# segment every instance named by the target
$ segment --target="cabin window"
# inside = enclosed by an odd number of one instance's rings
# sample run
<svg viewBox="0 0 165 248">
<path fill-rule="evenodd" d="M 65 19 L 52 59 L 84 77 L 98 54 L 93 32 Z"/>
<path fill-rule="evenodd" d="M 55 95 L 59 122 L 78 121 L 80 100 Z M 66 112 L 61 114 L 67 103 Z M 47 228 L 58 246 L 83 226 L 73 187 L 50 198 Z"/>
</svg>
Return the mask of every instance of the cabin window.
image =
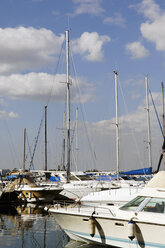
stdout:
<svg viewBox="0 0 165 248">
<path fill-rule="evenodd" d="M 145 197 L 139 196 L 138 196 L 132 200 L 131 201 L 127 203 L 119 209 L 122 209 L 120 210 L 135 211 L 137 209 L 140 204 L 144 201 Z"/>
<path fill-rule="evenodd" d="M 151 198 L 151 199 L 146 205 L 143 209 L 142 211 L 149 212 L 161 213 L 165 213 L 165 199 L 163 198 Z"/>
</svg>

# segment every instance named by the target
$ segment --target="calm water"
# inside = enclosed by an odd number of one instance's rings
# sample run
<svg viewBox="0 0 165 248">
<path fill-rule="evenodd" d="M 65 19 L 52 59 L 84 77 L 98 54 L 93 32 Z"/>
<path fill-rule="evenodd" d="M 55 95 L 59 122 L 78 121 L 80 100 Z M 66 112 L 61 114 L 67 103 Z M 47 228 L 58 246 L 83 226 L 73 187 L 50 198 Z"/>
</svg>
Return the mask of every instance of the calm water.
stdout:
<svg viewBox="0 0 165 248">
<path fill-rule="evenodd" d="M 0 248 L 5 248 L 9 247 L 16 248 L 31 248 L 35 247 L 36 248 L 40 247 L 45 248 L 52 248 L 56 247 L 61 248 L 65 247 L 68 248 L 79 248 L 77 247 L 86 248 L 95 248 L 98 246 L 94 245 L 94 246 L 72 241 L 68 237 L 61 229 L 55 220 L 54 215 L 47 215 L 44 211 L 44 206 L 37 207 L 34 205 L 27 205 L 25 206 L 19 206 L 15 207 L 3 206 L 5 207 L 0 206 Z"/>
</svg>

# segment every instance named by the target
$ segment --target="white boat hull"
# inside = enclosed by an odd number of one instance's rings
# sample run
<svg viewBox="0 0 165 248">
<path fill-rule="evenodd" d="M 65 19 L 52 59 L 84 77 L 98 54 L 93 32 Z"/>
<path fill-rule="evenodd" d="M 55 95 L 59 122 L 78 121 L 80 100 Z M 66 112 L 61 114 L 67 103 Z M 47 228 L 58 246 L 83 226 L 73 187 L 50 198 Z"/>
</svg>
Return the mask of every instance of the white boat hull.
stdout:
<svg viewBox="0 0 165 248">
<path fill-rule="evenodd" d="M 136 234 L 133 240 L 129 239 L 128 234 L 128 223 L 131 216 L 128 216 L 128 219 L 124 219 L 115 217 L 110 218 L 108 217 L 98 217 L 94 214 L 96 226 L 95 229 L 95 233 L 93 237 L 90 235 L 89 226 L 89 217 L 92 215 L 82 215 L 81 213 L 73 214 L 58 210 L 50 211 L 55 214 L 56 220 L 71 239 L 78 241 L 84 241 L 88 243 L 98 243 L 102 245 L 106 245 L 110 246 L 128 248 L 140 248 L 144 247 L 146 248 L 161 247 L 165 247 L 165 237 L 164 232 L 165 228 L 165 224 L 159 224 L 155 222 L 148 220 L 144 221 L 144 214 L 142 222 L 140 216 L 139 216 L 135 226 L 135 232 Z M 162 215 L 157 214 L 161 218 Z"/>
</svg>

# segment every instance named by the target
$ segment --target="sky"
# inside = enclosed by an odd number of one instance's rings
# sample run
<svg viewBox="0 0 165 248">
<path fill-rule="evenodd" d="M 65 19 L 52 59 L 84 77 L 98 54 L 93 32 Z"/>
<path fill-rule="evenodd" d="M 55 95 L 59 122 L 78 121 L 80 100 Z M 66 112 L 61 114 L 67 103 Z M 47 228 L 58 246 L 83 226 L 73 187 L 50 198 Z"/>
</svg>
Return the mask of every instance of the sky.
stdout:
<svg viewBox="0 0 165 248">
<path fill-rule="evenodd" d="M 147 119 L 145 78 L 148 77 L 149 87 L 152 94 L 160 122 L 162 123 L 162 93 L 161 84 L 164 80 L 165 62 L 165 2 L 160 0 L 55 0 L 0 0 L 0 7 L 0 153 L 1 163 L 0 168 L 22 168 L 24 148 L 24 127 L 27 131 L 26 146 L 26 168 L 30 169 L 30 162 L 34 152 L 34 169 L 44 169 L 44 109 L 47 105 L 48 159 L 48 169 L 56 169 L 61 164 L 62 152 L 62 143 L 64 132 L 64 113 L 66 109 L 66 80 L 65 31 L 69 30 L 70 57 L 71 131 L 71 171 L 76 169 L 75 157 L 78 151 L 78 170 L 116 170 L 115 81 L 114 71 L 118 71 L 118 105 L 119 127 L 119 167 L 121 171 L 149 167 L 149 152 Z M 153 171 L 157 166 L 163 141 L 161 130 L 152 101 L 149 95 L 149 107 L 151 130 L 151 139 L 152 161 Z M 76 132 L 76 108 L 78 108 L 78 128 Z M 78 141 L 76 147 L 76 136 Z"/>
</svg>

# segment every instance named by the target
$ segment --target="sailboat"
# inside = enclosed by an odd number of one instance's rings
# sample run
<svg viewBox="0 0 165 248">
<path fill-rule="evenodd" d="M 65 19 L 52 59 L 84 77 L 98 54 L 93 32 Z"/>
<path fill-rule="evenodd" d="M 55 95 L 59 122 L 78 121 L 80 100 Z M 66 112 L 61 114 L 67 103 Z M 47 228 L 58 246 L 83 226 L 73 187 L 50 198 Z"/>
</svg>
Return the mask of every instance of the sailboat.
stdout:
<svg viewBox="0 0 165 248">
<path fill-rule="evenodd" d="M 52 185 L 42 185 L 35 181 L 34 174 L 35 173 L 25 170 L 25 164 L 26 158 L 25 154 L 26 146 L 26 129 L 24 129 L 24 152 L 23 165 L 22 170 L 16 172 L 12 172 L 7 178 L 10 179 L 6 185 L 3 189 L 2 194 L 0 199 L 2 202 L 7 200 L 8 201 L 17 201 L 31 203 L 37 203 L 41 202 L 52 203 L 54 199 L 58 197 L 58 195 L 63 189 L 63 187 L 57 183 Z M 47 143 L 47 139 L 45 139 L 45 170 L 47 170 L 47 146 L 46 148 Z M 46 125 L 46 111 L 47 107 L 45 107 L 45 127 Z M 45 138 L 46 136 L 46 127 L 45 129 Z"/>
<path fill-rule="evenodd" d="M 135 179 L 130 180 L 129 176 L 136 175 L 144 175 L 148 174 L 151 175 L 151 169 L 152 167 L 135 170 L 133 170 L 126 172 L 119 172 L 119 132 L 118 111 L 118 79 L 117 81 L 118 72 L 114 70 L 115 78 L 115 92 L 116 114 L 116 173 L 115 177 L 116 181 L 116 185 L 118 185 L 118 187 L 109 189 L 104 191 L 91 193 L 83 197 L 82 197 L 80 201 L 82 205 L 120 205 L 130 200 L 138 193 L 139 193 L 144 186 L 145 181 L 143 180 L 139 180 L 135 181 L 136 177 L 134 177 Z M 150 129 L 149 107 L 148 92 L 148 80 L 149 79 L 145 78 L 146 86 L 146 102 L 148 129 L 149 156 L 149 163 L 151 166 L 151 150 Z M 125 176 L 128 175 L 128 180 L 123 179 L 123 176 L 127 177 Z"/>
<path fill-rule="evenodd" d="M 13 178 L 17 178 L 15 180 L 8 183 L 3 190 L 1 197 L 1 201 L 5 200 L 12 201 L 10 200 L 23 202 L 36 203 L 43 202 L 50 203 L 54 200 L 63 189 L 63 187 L 59 187 L 59 185 L 47 186 L 41 186 L 36 184 L 33 177 L 32 173 L 24 171 L 19 171 L 21 172 L 12 173 Z"/>
<path fill-rule="evenodd" d="M 87 180 L 81 180 L 80 175 L 81 177 L 86 176 L 87 179 L 87 177 L 84 173 L 79 171 L 75 172 L 76 173 L 71 172 L 71 152 L 70 131 L 70 85 L 71 83 L 69 71 L 69 30 L 65 30 L 66 44 L 66 86 L 67 92 L 66 94 L 67 98 L 66 103 L 67 101 L 66 123 L 67 141 L 67 153 L 66 172 L 55 172 L 56 176 L 60 176 L 58 177 L 63 180 L 60 181 L 67 179 L 66 180 L 63 184 L 64 190 L 59 194 L 73 200 L 78 199 L 79 199 L 83 196 L 86 195 L 91 192 L 104 190 L 105 189 L 112 187 L 112 183 L 102 183 L 98 181 L 94 180 L 89 180 L 90 178 L 89 176 Z"/>
<path fill-rule="evenodd" d="M 115 189 L 111 189 L 100 192 L 91 193 L 86 196 L 82 197 L 80 201 L 83 205 L 89 204 L 96 205 L 103 205 L 101 204 L 108 205 L 120 205 L 130 200 L 143 188 L 145 183 L 148 179 L 143 177 L 147 175 L 151 176 L 152 172 L 152 166 L 151 145 L 151 141 L 150 120 L 149 110 L 148 83 L 148 79 L 149 78 L 145 77 L 146 92 L 146 108 L 147 114 L 148 136 L 148 142 L 147 142 L 149 147 L 148 152 L 149 150 L 149 160 L 148 158 L 149 163 L 149 167 L 140 169 L 136 169 L 124 172 L 119 172 L 119 133 L 118 112 L 118 88 L 117 75 L 118 75 L 117 71 L 114 71 L 115 75 L 115 86 L 116 108 L 116 166 L 117 176 L 116 174 L 117 183 L 119 187 Z M 136 176 L 138 175 L 140 179 L 136 180 L 135 174 Z M 129 180 L 124 180 L 123 177 L 128 177 Z M 129 179 L 134 176 L 134 177 L 133 181 Z M 143 176 L 141 179 L 140 176 Z"/>
</svg>

